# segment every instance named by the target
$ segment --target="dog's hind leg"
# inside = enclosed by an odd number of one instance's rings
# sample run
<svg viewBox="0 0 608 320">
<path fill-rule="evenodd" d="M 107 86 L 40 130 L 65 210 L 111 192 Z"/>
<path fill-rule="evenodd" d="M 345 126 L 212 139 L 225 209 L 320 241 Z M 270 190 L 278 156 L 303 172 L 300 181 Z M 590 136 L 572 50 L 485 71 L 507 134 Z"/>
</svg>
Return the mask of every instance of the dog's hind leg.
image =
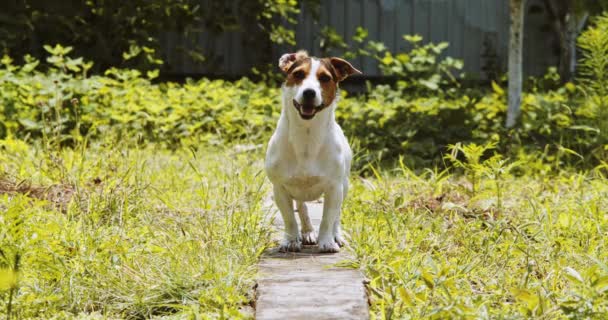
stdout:
<svg viewBox="0 0 608 320">
<path fill-rule="evenodd" d="M 289 251 L 294 252 L 300 251 L 302 245 L 297 223 L 294 213 L 293 199 L 291 197 L 282 187 L 275 185 L 273 189 L 274 193 L 274 199 L 281 214 L 284 222 L 285 227 L 284 240 L 280 243 L 279 250 L 285 252 Z"/>
<path fill-rule="evenodd" d="M 300 219 L 301 227 L 301 233 L 302 243 L 306 245 L 313 245 L 317 243 L 317 237 L 313 226 L 311 222 L 308 214 L 308 210 L 305 202 L 301 201 L 296 201 L 296 205 Z"/>
</svg>

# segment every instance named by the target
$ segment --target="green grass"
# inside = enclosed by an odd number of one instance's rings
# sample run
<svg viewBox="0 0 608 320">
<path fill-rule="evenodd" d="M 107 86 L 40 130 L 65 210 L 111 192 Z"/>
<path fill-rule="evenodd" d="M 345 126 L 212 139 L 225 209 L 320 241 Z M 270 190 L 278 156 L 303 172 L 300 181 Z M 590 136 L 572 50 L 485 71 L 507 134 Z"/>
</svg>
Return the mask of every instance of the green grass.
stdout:
<svg viewBox="0 0 608 320">
<path fill-rule="evenodd" d="M 168 151 L 152 144 L 138 150 L 95 144 L 86 149 L 56 149 L 5 138 L 0 141 L 0 253 L 0 310 L 14 318 L 240 318 L 248 316 L 240 310 L 252 304 L 257 262 L 264 249 L 271 245 L 269 222 L 261 206 L 269 188 L 260 166 L 261 152 L 224 148 Z M 346 263 L 365 272 L 373 319 L 514 318 L 547 318 L 602 319 L 608 317 L 608 183 L 604 166 L 586 173 L 549 169 L 527 159 L 512 163 L 499 157 L 482 158 L 489 146 L 457 145 L 448 159 L 464 172 L 429 170 L 417 174 L 403 166 L 392 169 L 365 169 L 376 174 L 371 178 L 352 177 L 352 189 L 344 207 L 343 218 L 355 259 Z"/>
<path fill-rule="evenodd" d="M 6 138 L 0 141 L 0 259 L 0 310 L 14 318 L 146 318 L 167 316 L 174 318 L 247 318 L 240 310 L 252 304 L 257 262 L 264 249 L 271 245 L 269 222 L 261 206 L 269 188 L 260 166 L 261 152 L 254 150 L 249 153 L 228 148 L 184 149 L 170 151 L 152 144 L 139 150 L 95 144 L 86 149 L 56 149 Z M 346 264 L 362 270 L 367 278 L 373 319 L 514 318 L 547 318 L 602 319 L 608 317 L 608 182 L 604 166 L 585 173 L 547 168 L 525 157 L 514 163 L 498 157 L 481 157 L 492 146 L 456 145 L 448 159 L 463 172 L 428 170 L 417 174 L 403 166 L 381 170 L 367 168 L 375 177 L 352 177 L 353 186 L 343 212 L 344 224 L 349 233 L 354 259 Z"/>
<path fill-rule="evenodd" d="M 470 175 L 453 175 L 447 172 L 429 171 L 417 175 L 404 167 L 386 171 L 377 171 L 374 179 L 354 179 L 351 193 L 343 214 L 344 224 L 350 234 L 354 260 L 348 264 L 361 269 L 368 278 L 372 319 L 444 319 L 448 318 L 493 319 L 551 319 L 562 318 L 585 319 L 607 319 L 608 313 L 608 181 L 600 168 L 590 173 L 570 173 L 563 171 L 549 175 L 528 175 L 514 178 L 507 173 L 497 177 L 487 168 L 492 161 L 480 163 L 476 192 L 466 177 Z M 519 164 L 525 170 L 529 163 Z"/>
<path fill-rule="evenodd" d="M 20 141 L 7 139 L 0 142 L 0 268 L 0 315 L 10 310 L 12 318 L 145 318 L 167 315 L 183 318 L 240 318 L 240 308 L 251 304 L 258 257 L 270 242 L 268 223 L 260 206 L 267 191 L 257 157 L 217 149 L 165 151 L 151 146 L 141 149 L 123 149 L 119 146 L 94 146 L 83 151 L 66 149 L 59 151 L 29 145 Z M 18 270 L 15 284 L 14 274 L 6 270 Z"/>
</svg>

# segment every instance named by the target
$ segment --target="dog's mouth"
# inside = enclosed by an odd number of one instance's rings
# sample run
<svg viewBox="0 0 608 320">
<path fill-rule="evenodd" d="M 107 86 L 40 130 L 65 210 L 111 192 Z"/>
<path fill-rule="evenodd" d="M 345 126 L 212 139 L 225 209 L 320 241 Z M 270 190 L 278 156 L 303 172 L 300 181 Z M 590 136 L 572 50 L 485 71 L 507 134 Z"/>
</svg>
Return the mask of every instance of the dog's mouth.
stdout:
<svg viewBox="0 0 608 320">
<path fill-rule="evenodd" d="M 293 103 L 293 104 L 302 119 L 309 120 L 313 118 L 316 114 L 316 113 L 320 111 L 324 108 L 324 104 L 322 102 L 320 105 L 316 106 L 310 103 L 303 103 L 305 104 L 298 103 L 294 98 Z"/>
</svg>

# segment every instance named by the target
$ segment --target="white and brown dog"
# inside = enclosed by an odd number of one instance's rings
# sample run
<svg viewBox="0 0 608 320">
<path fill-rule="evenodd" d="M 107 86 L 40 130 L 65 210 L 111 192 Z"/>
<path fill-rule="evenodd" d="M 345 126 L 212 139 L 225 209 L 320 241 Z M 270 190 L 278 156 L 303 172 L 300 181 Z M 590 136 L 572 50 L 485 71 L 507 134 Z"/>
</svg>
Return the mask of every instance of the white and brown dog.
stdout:
<svg viewBox="0 0 608 320">
<path fill-rule="evenodd" d="M 352 74 L 361 74 L 348 62 L 339 58 L 317 58 L 308 56 L 305 51 L 295 53 L 285 54 L 279 59 L 279 67 L 287 76 L 282 88 L 282 110 L 276 130 L 269 142 L 265 163 L 265 168 L 274 190 L 274 199 L 285 223 L 285 238 L 280 247 L 280 251 L 300 251 L 302 244 L 317 244 L 317 238 L 309 217 L 305 201 L 314 201 L 324 195 L 323 217 L 319 228 L 318 243 L 321 252 L 336 252 L 346 243 L 341 233 L 340 220 L 341 206 L 347 194 L 349 184 L 348 180 L 352 157 L 352 152 L 342 130 L 335 120 L 335 109 L 339 97 L 338 84 Z M 301 233 L 294 215 L 294 199 L 300 217 Z"/>
</svg>

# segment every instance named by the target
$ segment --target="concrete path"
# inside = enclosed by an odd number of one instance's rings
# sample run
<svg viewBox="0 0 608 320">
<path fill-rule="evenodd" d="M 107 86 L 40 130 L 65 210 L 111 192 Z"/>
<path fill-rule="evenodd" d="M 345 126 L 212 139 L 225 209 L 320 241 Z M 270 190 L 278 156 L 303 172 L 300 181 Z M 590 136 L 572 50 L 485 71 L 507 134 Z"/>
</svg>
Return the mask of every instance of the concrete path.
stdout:
<svg viewBox="0 0 608 320">
<path fill-rule="evenodd" d="M 335 267 L 335 264 L 350 258 L 345 247 L 337 254 L 319 254 L 316 246 L 304 246 L 302 252 L 296 253 L 280 253 L 276 247 L 266 252 L 259 265 L 259 277 L 257 289 L 256 316 L 257 320 L 282 319 L 369 319 L 368 304 L 362 274 L 357 270 Z M 318 228 L 322 215 L 322 203 L 307 203 L 312 223 Z M 280 240 L 282 236 L 283 221 L 273 203 L 271 211 L 276 215 L 275 222 L 278 231 L 275 236 L 276 240 Z"/>
</svg>

